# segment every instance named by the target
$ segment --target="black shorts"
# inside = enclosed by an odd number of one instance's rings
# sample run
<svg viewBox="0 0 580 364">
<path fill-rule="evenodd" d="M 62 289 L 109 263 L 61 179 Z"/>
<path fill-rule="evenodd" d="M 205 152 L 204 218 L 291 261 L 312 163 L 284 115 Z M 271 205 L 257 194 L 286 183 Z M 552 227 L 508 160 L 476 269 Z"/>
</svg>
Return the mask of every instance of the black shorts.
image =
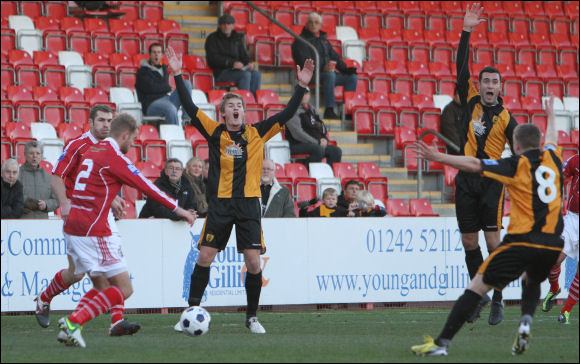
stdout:
<svg viewBox="0 0 580 364">
<path fill-rule="evenodd" d="M 474 233 L 480 230 L 487 231 L 499 231 L 502 225 L 504 190 L 503 184 L 498 181 L 485 177 L 474 174 L 459 172 L 455 180 L 455 203 L 458 226 L 461 233 Z"/>
<path fill-rule="evenodd" d="M 548 276 L 560 253 L 562 248 L 526 242 L 513 242 L 505 243 L 505 240 L 488 257 L 480 266 L 477 273 L 483 275 L 483 282 L 488 285 L 498 290 L 502 290 L 511 282 L 519 278 L 525 271 L 530 282 L 539 283 L 543 282 Z"/>
<path fill-rule="evenodd" d="M 266 252 L 261 225 L 261 212 L 259 198 L 251 198 L 213 199 L 209 201 L 208 214 L 202 232 L 198 247 L 203 246 L 213 247 L 220 251 L 224 250 L 230 237 L 233 226 L 235 223 L 236 229 L 237 250 L 241 253 L 244 249 L 259 249 L 263 255 Z"/>
</svg>

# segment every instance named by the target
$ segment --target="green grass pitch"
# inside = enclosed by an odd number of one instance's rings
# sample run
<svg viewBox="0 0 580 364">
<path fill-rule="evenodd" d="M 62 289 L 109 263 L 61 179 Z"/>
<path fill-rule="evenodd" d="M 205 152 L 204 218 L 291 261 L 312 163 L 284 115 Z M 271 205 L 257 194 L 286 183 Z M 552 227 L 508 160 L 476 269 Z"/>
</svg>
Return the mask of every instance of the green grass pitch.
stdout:
<svg viewBox="0 0 580 364">
<path fill-rule="evenodd" d="M 127 315 L 128 319 L 142 323 L 142 330 L 132 337 L 107 337 L 110 316 L 105 314 L 84 326 L 83 335 L 87 344 L 87 349 L 64 346 L 56 341 L 58 315 L 51 315 L 51 326 L 47 329 L 39 328 L 33 315 L 19 316 L 1 316 L 1 362 L 255 362 L 528 362 L 579 362 L 579 325 L 577 310 L 572 311 L 571 325 L 562 325 L 557 322 L 558 308 L 546 314 L 538 308 L 532 328 L 532 343 L 527 353 L 517 357 L 512 356 L 510 350 L 519 321 L 520 309 L 516 306 L 507 306 L 504 321 L 494 328 L 487 324 L 488 309 L 484 310 L 482 317 L 474 324 L 466 324 L 454 339 L 448 357 L 422 358 L 414 356 L 409 349 L 411 345 L 422 343 L 422 334 L 427 333 L 435 337 L 440 332 L 450 309 L 379 309 L 366 311 L 348 310 L 334 310 L 299 312 L 260 312 L 259 317 L 267 331 L 267 335 L 253 335 L 244 327 L 244 313 L 213 313 L 209 334 L 201 337 L 190 337 L 172 330 L 180 315 L 170 314 Z"/>
</svg>

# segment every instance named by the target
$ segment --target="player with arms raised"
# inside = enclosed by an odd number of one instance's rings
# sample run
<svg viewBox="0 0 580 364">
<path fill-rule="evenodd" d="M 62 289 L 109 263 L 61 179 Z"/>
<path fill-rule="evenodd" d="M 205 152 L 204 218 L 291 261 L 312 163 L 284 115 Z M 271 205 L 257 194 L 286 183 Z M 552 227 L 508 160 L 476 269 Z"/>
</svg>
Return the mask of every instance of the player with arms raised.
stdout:
<svg viewBox="0 0 580 364">
<path fill-rule="evenodd" d="M 225 123 L 219 123 L 208 118 L 193 102 L 181 75 L 182 63 L 172 48 L 168 46 L 166 56 L 175 76 L 175 81 L 182 105 L 191 118 L 192 123 L 208 141 L 210 165 L 207 190 L 209 207 L 207 217 L 199 241 L 200 253 L 192 275 L 188 302 L 190 306 L 199 306 L 210 277 L 210 267 L 218 252 L 226 247 L 234 224 L 236 225 L 237 251 L 243 253 L 247 269 L 245 284 L 247 298 L 246 325 L 252 333 L 263 334 L 265 330 L 256 317 L 262 283 L 260 257 L 265 251 L 261 225 L 260 186 L 264 148 L 264 144 L 281 130 L 285 123 L 293 116 L 301 101 L 314 70 L 314 62 L 310 59 L 305 62 L 303 69 L 297 66 L 297 74 L 298 84 L 290 101 L 284 110 L 263 121 L 250 125 L 245 122 L 245 104 L 239 95 L 232 93 L 225 95 L 220 105 L 220 111 Z M 181 328 L 179 323 L 174 327 L 179 332 Z"/>
<path fill-rule="evenodd" d="M 133 117 L 127 114 L 119 114 L 111 122 L 111 137 L 89 147 L 82 157 L 73 189 L 69 215 L 64 224 L 64 236 L 67 242 L 68 252 L 72 259 L 75 267 L 75 274 L 89 273 L 90 278 L 104 276 L 111 286 L 90 297 L 84 296 L 74 313 L 68 317 L 64 317 L 59 320 L 59 340 L 69 345 L 84 347 L 86 346 L 81 334 L 82 325 L 113 307 L 122 303 L 131 295 L 133 290 L 126 263 L 120 248 L 120 236 L 112 234 L 107 215 L 112 202 L 119 192 L 123 184 L 139 189 L 152 199 L 173 211 L 192 225 L 197 216 L 177 206 L 177 202 L 170 198 L 140 173 L 128 158 L 123 155 L 128 152 L 138 133 L 137 123 Z"/>
<path fill-rule="evenodd" d="M 539 128 L 532 124 L 524 124 L 517 126 L 514 132 L 514 149 L 517 155 L 499 160 L 441 154 L 437 149 L 422 142 L 418 144 L 418 157 L 442 163 L 472 173 L 479 173 L 487 177 L 495 179 L 505 184 L 511 197 L 512 206 L 508 232 L 499 246 L 481 265 L 462 296 L 457 300 L 440 335 L 434 340 L 426 334 L 424 344 L 412 346 L 411 350 L 417 355 L 428 356 L 447 355 L 447 349 L 453 338 L 476 308 L 483 295 L 493 288 L 501 291 L 512 281 L 517 279 L 524 273 L 522 280 L 521 320 L 512 350 L 512 354 L 523 354 L 530 343 L 532 319 L 541 293 L 540 285 L 547 277 L 562 250 L 563 242 L 561 235 L 563 228 L 563 221 L 561 211 L 563 182 L 561 157 L 556 147 L 557 137 L 554 120 L 553 108 L 550 107 L 544 147 L 541 151 L 541 134 Z M 553 105 L 553 96 L 549 102 Z"/>
</svg>

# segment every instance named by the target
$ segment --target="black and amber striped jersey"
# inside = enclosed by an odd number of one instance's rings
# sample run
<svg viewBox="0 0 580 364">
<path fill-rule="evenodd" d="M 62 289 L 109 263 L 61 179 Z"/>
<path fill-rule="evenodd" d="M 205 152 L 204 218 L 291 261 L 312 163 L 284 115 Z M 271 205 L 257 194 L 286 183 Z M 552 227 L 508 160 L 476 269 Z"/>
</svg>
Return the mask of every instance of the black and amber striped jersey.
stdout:
<svg viewBox="0 0 580 364">
<path fill-rule="evenodd" d="M 483 176 L 500 181 L 507 187 L 511 200 L 511 212 L 507 238 L 511 241 L 526 241 L 553 246 L 562 246 L 563 242 L 560 236 L 563 229 L 563 222 L 561 212 L 563 181 L 561 157 L 555 146 L 550 144 L 545 147 L 543 151 L 539 149 L 530 150 L 520 155 L 497 160 L 484 158 L 481 162 Z"/>
<path fill-rule="evenodd" d="M 284 110 L 263 121 L 258 122 L 251 125 L 246 124 L 241 131 L 231 132 L 226 129 L 226 125 L 212 120 L 194 104 L 186 88 L 182 76 L 176 76 L 175 79 L 181 102 L 184 109 L 190 116 L 192 125 L 196 127 L 208 142 L 209 152 L 209 167 L 207 192 L 209 200 L 214 197 L 223 198 L 261 197 L 260 184 L 265 143 L 282 129 L 284 125 L 295 113 L 306 90 L 298 85 L 287 106 Z"/>
<path fill-rule="evenodd" d="M 503 105 L 503 100 L 498 96 L 498 104 L 491 106 L 484 106 L 481 101 L 481 96 L 470 79 L 469 66 L 469 41 L 470 33 L 463 31 L 461 37 L 457 57 L 457 85 L 459 96 L 463 110 L 463 129 L 460 134 L 461 139 L 460 144 L 462 154 L 482 159 L 500 159 L 507 142 L 511 148 L 513 144 L 513 131 L 517 125 L 516 121 Z"/>
</svg>

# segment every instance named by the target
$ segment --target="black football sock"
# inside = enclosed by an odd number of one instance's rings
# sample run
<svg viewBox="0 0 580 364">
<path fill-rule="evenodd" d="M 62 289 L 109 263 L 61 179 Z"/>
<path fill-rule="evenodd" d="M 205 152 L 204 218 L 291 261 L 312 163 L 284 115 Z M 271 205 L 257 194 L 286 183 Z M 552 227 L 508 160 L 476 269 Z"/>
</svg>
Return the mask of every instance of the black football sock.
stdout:
<svg viewBox="0 0 580 364">
<path fill-rule="evenodd" d="M 466 289 L 463 295 L 456 301 L 441 333 L 435 341 L 438 346 L 448 346 L 453 338 L 476 308 L 482 297 L 473 291 Z"/>
<path fill-rule="evenodd" d="M 541 294 L 541 289 L 540 284 L 536 283 L 529 283 L 524 281 L 522 289 L 522 296 L 521 307 L 522 315 L 528 315 L 533 317 Z"/>
<path fill-rule="evenodd" d="M 474 250 L 465 251 L 465 260 L 469 274 L 471 280 L 476 275 L 479 267 L 483 262 L 483 257 L 479 246 Z"/>
<path fill-rule="evenodd" d="M 245 286 L 247 297 L 247 308 L 246 317 L 248 318 L 256 316 L 257 311 L 261 292 L 262 282 L 262 273 L 261 271 L 257 274 L 252 274 L 246 271 L 246 277 Z"/>
<path fill-rule="evenodd" d="M 199 306 L 201 302 L 204 292 L 209 281 L 210 271 L 210 267 L 203 267 L 196 264 L 193 272 L 191 278 L 189 296 L 188 302 L 189 306 Z"/>
<path fill-rule="evenodd" d="M 503 297 L 502 295 L 502 291 L 494 290 L 492 301 L 495 302 L 501 302 Z"/>
</svg>

